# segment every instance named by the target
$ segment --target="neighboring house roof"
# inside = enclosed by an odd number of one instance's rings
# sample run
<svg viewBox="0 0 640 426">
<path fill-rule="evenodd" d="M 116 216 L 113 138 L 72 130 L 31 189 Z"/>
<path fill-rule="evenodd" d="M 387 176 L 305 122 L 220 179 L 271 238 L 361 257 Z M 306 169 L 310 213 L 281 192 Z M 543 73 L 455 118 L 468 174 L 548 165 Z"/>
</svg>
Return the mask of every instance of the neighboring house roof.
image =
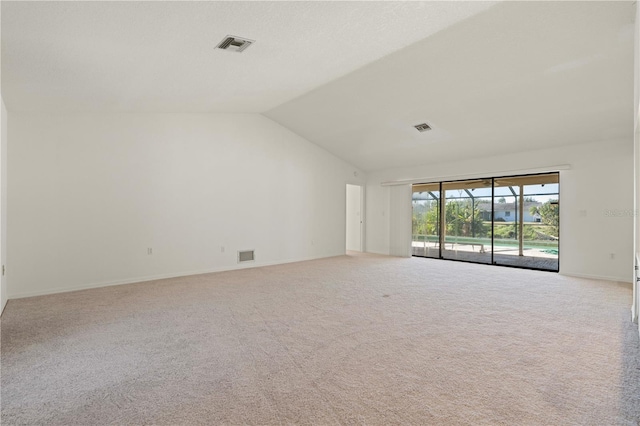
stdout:
<svg viewBox="0 0 640 426">
<path fill-rule="evenodd" d="M 505 211 L 512 211 L 516 210 L 516 206 L 514 202 L 510 203 L 494 203 L 494 212 Z M 525 201 L 524 206 L 524 212 L 528 212 L 532 206 L 538 207 L 543 204 L 539 202 L 535 202 Z"/>
</svg>

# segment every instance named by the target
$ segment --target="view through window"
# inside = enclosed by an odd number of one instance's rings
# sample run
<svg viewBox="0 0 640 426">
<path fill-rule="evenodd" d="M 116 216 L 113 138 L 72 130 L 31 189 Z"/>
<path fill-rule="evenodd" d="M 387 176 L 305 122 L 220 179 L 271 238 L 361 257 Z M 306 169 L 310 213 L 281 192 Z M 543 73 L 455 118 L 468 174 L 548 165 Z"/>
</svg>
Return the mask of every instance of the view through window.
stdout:
<svg viewBox="0 0 640 426">
<path fill-rule="evenodd" d="M 413 195 L 412 252 L 414 256 L 438 258 L 555 271 L 559 271 L 559 173 L 489 178 L 449 182 L 442 182 L 413 185 Z"/>
</svg>

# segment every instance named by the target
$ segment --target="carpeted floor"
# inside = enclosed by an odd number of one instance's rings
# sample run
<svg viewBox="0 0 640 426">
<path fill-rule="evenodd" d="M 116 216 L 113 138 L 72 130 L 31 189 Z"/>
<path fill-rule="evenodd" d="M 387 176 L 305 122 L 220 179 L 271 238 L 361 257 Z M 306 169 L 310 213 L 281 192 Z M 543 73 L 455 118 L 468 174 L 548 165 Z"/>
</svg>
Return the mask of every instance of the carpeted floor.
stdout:
<svg viewBox="0 0 640 426">
<path fill-rule="evenodd" d="M 352 255 L 314 261 L 112 287 L 10 301 L 1 320 L 1 378 L 2 424 L 78 425 L 125 424 L 255 424 L 551 425 L 638 425 L 640 421 L 640 350 L 637 327 L 630 322 L 631 285 L 563 277 L 558 274 L 417 258 L 398 258 L 370 255 Z"/>
</svg>

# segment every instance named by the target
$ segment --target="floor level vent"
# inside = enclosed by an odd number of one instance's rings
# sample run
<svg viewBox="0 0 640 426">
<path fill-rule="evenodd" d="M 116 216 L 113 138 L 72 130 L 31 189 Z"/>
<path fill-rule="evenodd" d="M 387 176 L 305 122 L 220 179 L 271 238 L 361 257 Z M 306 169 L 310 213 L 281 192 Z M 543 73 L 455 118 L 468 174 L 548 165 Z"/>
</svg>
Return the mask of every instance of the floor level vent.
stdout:
<svg viewBox="0 0 640 426">
<path fill-rule="evenodd" d="M 254 250 L 246 250 L 244 251 L 239 251 L 238 254 L 238 263 L 252 261 L 255 261 Z"/>
</svg>

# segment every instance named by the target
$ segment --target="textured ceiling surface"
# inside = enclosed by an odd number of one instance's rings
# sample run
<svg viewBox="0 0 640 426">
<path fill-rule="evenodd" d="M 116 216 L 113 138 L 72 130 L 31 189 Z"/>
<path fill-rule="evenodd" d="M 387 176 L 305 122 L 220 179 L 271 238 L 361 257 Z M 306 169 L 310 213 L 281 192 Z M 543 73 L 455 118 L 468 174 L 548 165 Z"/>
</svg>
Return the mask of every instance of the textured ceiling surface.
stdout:
<svg viewBox="0 0 640 426">
<path fill-rule="evenodd" d="M 634 107 L 634 2 L 503 2 L 485 11 L 271 110 L 266 115 L 340 157 L 367 171 L 491 156 L 515 152 L 623 138 L 633 140 Z M 426 121 L 434 130 L 419 134 L 412 126 Z"/>
<path fill-rule="evenodd" d="M 465 159 L 620 138 L 632 138 L 633 126 L 634 2 L 551 1 L 545 2 L 421 2 L 413 1 L 353 2 L 342 1 L 310 2 L 263 1 L 252 2 L 2 2 L 2 95 L 9 111 L 100 112 L 259 112 L 360 168 L 368 171 Z M 240 54 L 213 48 L 228 34 L 254 39 L 256 43 Z M 419 134 L 412 126 L 426 121 L 433 130 Z"/>
<path fill-rule="evenodd" d="M 345 1 L 307 2 L 299 1 L 215 2 L 20 2 L 2 1 L 2 94 L 8 109 L 19 111 L 168 112 L 263 112 L 410 44 L 418 41 L 490 7 L 495 2 L 349 2 Z M 241 54 L 213 49 L 228 34 L 256 40 L 255 44 Z"/>
</svg>

